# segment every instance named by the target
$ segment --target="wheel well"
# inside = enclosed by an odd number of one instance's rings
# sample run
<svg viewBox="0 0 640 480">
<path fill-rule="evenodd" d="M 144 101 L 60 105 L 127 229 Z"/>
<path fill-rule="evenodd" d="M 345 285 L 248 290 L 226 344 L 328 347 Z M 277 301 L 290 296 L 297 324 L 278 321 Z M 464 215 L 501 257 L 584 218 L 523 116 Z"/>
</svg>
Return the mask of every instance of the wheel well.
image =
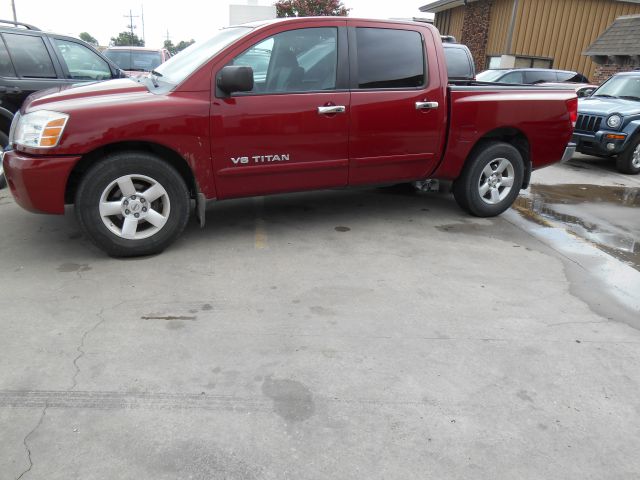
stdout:
<svg viewBox="0 0 640 480">
<path fill-rule="evenodd" d="M 65 203 L 70 204 L 74 203 L 76 191 L 83 176 L 90 168 L 106 156 L 114 153 L 126 151 L 142 151 L 152 153 L 173 166 L 184 179 L 193 199 L 198 190 L 196 181 L 193 172 L 185 159 L 173 150 L 158 144 L 147 142 L 120 142 L 122 143 L 112 144 L 102 147 L 84 155 L 81 159 L 74 167 L 67 182 L 65 193 Z"/>
<path fill-rule="evenodd" d="M 525 173 L 522 188 L 527 188 L 529 184 L 532 168 L 530 145 L 526 135 L 521 131 L 515 128 L 509 127 L 505 127 L 490 131 L 483 136 L 475 145 L 471 152 L 473 154 L 480 148 L 487 143 L 493 141 L 501 141 L 513 145 L 520 153 L 524 159 Z"/>
</svg>

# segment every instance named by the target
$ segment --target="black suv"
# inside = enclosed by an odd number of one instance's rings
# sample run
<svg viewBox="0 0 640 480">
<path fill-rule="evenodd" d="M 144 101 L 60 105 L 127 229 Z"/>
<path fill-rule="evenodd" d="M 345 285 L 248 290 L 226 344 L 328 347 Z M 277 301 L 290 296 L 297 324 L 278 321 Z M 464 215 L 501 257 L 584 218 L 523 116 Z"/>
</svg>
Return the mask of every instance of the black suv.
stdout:
<svg viewBox="0 0 640 480">
<path fill-rule="evenodd" d="M 89 82 L 124 77 L 124 73 L 113 63 L 88 44 L 72 37 L 42 32 L 38 28 L 23 23 L 0 20 L 0 146 L 6 146 L 11 119 L 28 95 L 39 90 L 82 82 Z"/>
<path fill-rule="evenodd" d="M 522 84 L 529 84 L 565 82 L 576 83 L 589 83 L 588 79 L 580 73 L 574 71 L 534 68 L 514 68 L 512 69 L 492 69 L 486 70 L 478 74 L 476 80 L 484 82 Z"/>
</svg>

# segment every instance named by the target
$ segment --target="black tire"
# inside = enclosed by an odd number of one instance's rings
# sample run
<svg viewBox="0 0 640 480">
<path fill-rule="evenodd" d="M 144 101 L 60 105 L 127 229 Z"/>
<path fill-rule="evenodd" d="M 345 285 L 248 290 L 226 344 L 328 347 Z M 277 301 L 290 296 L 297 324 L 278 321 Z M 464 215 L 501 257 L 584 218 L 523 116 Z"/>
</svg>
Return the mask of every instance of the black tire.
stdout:
<svg viewBox="0 0 640 480">
<path fill-rule="evenodd" d="M 190 210 L 190 200 L 189 191 L 184 180 L 173 167 L 152 154 L 132 151 L 113 154 L 100 161 L 84 174 L 77 190 L 75 198 L 75 211 L 78 222 L 89 239 L 108 254 L 115 257 L 143 256 L 159 253 L 172 243 L 183 231 L 188 221 Z M 124 197 L 118 186 L 113 184 L 118 178 L 130 175 L 134 178 L 135 191 L 144 194 L 137 196 L 137 200 L 126 200 L 137 203 L 136 209 L 143 215 L 147 215 L 157 208 L 168 210 L 164 218 L 165 222 L 160 228 L 141 218 L 134 220 L 143 233 L 151 234 L 146 238 L 134 239 L 124 238 L 106 226 L 109 222 L 112 229 L 124 231 L 125 214 L 115 214 L 104 221 L 100 211 L 100 203 L 105 192 L 115 191 L 107 200 L 124 203 Z M 147 202 L 148 213 L 143 214 L 141 209 L 145 190 L 151 183 L 145 187 L 144 177 L 154 181 L 164 189 L 164 193 L 154 204 Z"/>
<path fill-rule="evenodd" d="M 511 145 L 503 142 L 487 142 L 477 147 L 466 162 L 461 175 L 454 183 L 453 188 L 454 197 L 459 206 L 470 214 L 480 217 L 490 217 L 499 215 L 510 207 L 518 195 L 523 183 L 524 173 L 524 161 L 519 151 Z M 483 171 L 487 167 L 498 166 L 500 159 L 506 159 L 511 166 L 508 171 L 508 175 L 504 177 L 500 176 L 489 179 Z M 496 181 L 498 186 L 493 188 L 498 192 L 495 202 L 492 196 L 491 189 L 486 193 L 490 198 L 482 197 L 480 188 L 482 179 L 487 179 L 482 185 L 488 184 Z M 502 182 L 506 183 L 508 177 L 512 183 L 508 191 L 506 186 L 501 186 Z"/>
<path fill-rule="evenodd" d="M 637 134 L 632 138 L 624 151 L 617 156 L 616 163 L 617 170 L 622 173 L 629 174 L 640 174 L 640 134 Z"/>
<path fill-rule="evenodd" d="M 8 144 L 8 135 L 4 132 L 0 131 L 0 146 L 3 150 Z M 7 185 L 6 178 L 5 178 L 3 169 L 1 165 L 0 166 L 0 189 L 4 189 Z"/>
</svg>

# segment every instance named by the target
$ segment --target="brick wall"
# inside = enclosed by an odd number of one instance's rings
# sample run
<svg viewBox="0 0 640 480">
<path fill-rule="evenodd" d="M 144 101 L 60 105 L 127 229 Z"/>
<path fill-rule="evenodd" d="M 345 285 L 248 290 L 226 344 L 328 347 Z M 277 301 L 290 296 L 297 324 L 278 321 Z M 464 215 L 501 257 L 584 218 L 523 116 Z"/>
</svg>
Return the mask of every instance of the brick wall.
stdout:
<svg viewBox="0 0 640 480">
<path fill-rule="evenodd" d="M 480 0 L 480 1 L 469 3 L 465 8 L 464 17 L 460 42 L 468 46 L 473 56 L 477 72 L 484 70 L 486 62 L 486 52 L 489 34 L 490 17 L 493 0 Z"/>
<path fill-rule="evenodd" d="M 593 76 L 590 80 L 592 83 L 600 85 L 611 76 L 617 73 L 629 71 L 640 68 L 640 64 L 635 64 L 630 62 L 626 62 L 623 64 L 616 64 L 612 63 L 600 64 L 596 66 L 595 72 Z"/>
</svg>

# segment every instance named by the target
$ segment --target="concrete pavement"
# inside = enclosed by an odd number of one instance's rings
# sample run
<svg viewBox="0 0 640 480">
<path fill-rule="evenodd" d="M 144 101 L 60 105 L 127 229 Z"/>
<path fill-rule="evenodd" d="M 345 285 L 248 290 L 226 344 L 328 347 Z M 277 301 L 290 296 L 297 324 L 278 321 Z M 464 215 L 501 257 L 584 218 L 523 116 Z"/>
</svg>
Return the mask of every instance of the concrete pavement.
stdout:
<svg viewBox="0 0 640 480">
<path fill-rule="evenodd" d="M 480 478 L 509 479 L 624 479 L 640 477 L 640 333 L 628 319 L 629 312 L 605 291 L 596 309 L 576 283 L 589 284 L 593 271 L 568 272 L 567 257 L 516 220 L 516 212 L 494 219 L 474 219 L 461 212 L 448 194 L 409 195 L 395 188 L 319 192 L 222 202 L 209 211 L 204 231 L 192 223 L 183 237 L 161 256 L 121 261 L 108 258 L 83 239 L 73 218 L 38 216 L 21 211 L 3 190 L 0 198 L 0 479 L 49 479 L 326 479 L 457 479 Z M 580 184 L 584 171 L 561 165 L 556 171 Z"/>
</svg>

